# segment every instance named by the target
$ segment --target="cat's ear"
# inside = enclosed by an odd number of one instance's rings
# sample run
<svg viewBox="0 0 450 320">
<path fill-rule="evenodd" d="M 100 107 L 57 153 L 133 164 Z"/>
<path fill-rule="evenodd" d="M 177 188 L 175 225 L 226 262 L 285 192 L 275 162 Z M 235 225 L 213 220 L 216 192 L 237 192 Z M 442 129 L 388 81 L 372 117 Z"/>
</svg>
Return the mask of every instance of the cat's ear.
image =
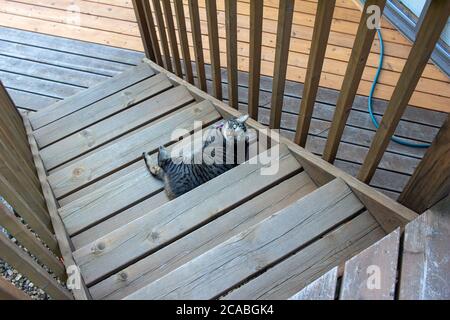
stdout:
<svg viewBox="0 0 450 320">
<path fill-rule="evenodd" d="M 249 116 L 250 115 L 245 114 L 247 115 L 243 115 L 237 118 L 237 121 L 243 124 L 244 123 L 248 120 Z"/>
<path fill-rule="evenodd" d="M 165 147 L 161 146 L 160 148 L 159 146 L 158 161 L 160 164 L 162 161 L 170 159 L 170 153 Z"/>
</svg>

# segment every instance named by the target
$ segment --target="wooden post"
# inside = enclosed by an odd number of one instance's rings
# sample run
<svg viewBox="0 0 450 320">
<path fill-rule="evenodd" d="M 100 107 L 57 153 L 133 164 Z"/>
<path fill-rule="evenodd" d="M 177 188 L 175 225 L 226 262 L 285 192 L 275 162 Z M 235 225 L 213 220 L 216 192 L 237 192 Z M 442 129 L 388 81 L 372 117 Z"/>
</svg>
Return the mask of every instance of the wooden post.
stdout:
<svg viewBox="0 0 450 320">
<path fill-rule="evenodd" d="M 146 19 L 145 11 L 143 2 L 146 0 L 133 0 L 132 2 L 138 25 L 140 33 L 144 48 L 145 54 L 149 59 L 156 62 L 156 60 L 152 45 L 152 41 L 149 30 L 150 30 Z"/>
<path fill-rule="evenodd" d="M 437 135 L 431 147 L 430 147 L 400 196 L 398 201 L 407 207 L 419 213 L 422 213 L 434 205 L 450 193 L 450 116 L 449 116 Z"/>
<path fill-rule="evenodd" d="M 309 130 L 320 79 L 323 64 L 334 10 L 335 0 L 318 0 L 316 15 L 311 47 L 309 55 L 308 64 L 304 87 L 296 131 L 295 142 L 304 148 L 306 144 Z"/>
<path fill-rule="evenodd" d="M 387 0 L 367 0 L 365 3 L 351 54 L 344 78 L 342 87 L 338 99 L 332 123 L 329 132 L 327 142 L 324 150 L 323 159 L 331 163 L 334 162 L 346 123 L 354 101 L 357 91 L 371 48 L 376 31 L 376 29 L 368 29 L 367 22 L 372 13 L 367 11 L 370 6 L 375 5 L 379 7 L 382 13 Z"/>
<path fill-rule="evenodd" d="M 211 70 L 213 82 L 213 89 L 214 95 L 217 99 L 222 100 L 222 86 L 221 73 L 220 56 L 219 39 L 218 30 L 217 11 L 217 7 L 216 0 L 206 0 L 206 8 L 208 24 L 208 34 L 210 50 L 211 66 Z"/>
<path fill-rule="evenodd" d="M 250 0 L 250 53 L 249 60 L 250 58 L 249 73 L 249 86 L 248 109 L 248 113 L 253 119 L 258 120 L 259 97 L 260 91 L 260 80 L 261 58 L 262 32 L 263 22 L 263 14 L 264 0 Z"/>
<path fill-rule="evenodd" d="M 167 24 L 169 40 L 173 58 L 173 62 L 175 67 L 175 72 L 177 76 L 182 77 L 183 75 L 178 47 L 178 44 L 175 29 L 173 18 L 174 19 L 172 12 L 171 1 L 169 0 L 162 0 L 163 8 L 165 16 L 165 20 Z"/>
<path fill-rule="evenodd" d="M 237 48 L 237 2 L 234 0 L 225 0 L 225 12 L 226 32 L 227 54 L 227 62 L 228 84 L 228 93 L 229 105 L 234 108 L 238 110 L 238 71 Z"/>
<path fill-rule="evenodd" d="M 446 0 L 433 0 L 426 14 L 408 58 L 393 93 L 381 122 L 380 127 L 377 131 L 368 153 L 358 175 L 358 179 L 364 182 L 369 183 L 372 178 L 381 159 L 412 95 L 416 86 L 446 23 L 449 15 L 450 7 L 450 1 Z"/>
<path fill-rule="evenodd" d="M 198 0 L 188 0 L 191 25 L 193 42 L 194 46 L 194 51 L 196 58 L 196 66 L 199 88 L 207 93 L 206 77 L 205 73 L 204 58 L 202 41 L 199 12 Z"/>
<path fill-rule="evenodd" d="M 277 36 L 276 50 L 274 68 L 272 95 L 271 105 L 270 128 L 275 129 L 281 128 L 280 127 L 283 103 L 286 78 L 289 49 L 291 34 L 295 0 L 280 0 L 278 19 Z"/>
<path fill-rule="evenodd" d="M 153 6 L 155 13 L 161 43 L 164 55 L 165 67 L 168 71 L 172 72 L 173 71 L 171 57 L 169 48 L 164 19 L 160 3 L 160 0 L 153 0 Z"/>
<path fill-rule="evenodd" d="M 182 55 L 184 63 L 186 79 L 189 83 L 194 84 L 194 80 L 192 67 L 187 34 L 186 22 L 185 18 L 183 0 L 174 0 L 175 10 L 177 20 L 179 36 L 181 48 Z"/>
</svg>

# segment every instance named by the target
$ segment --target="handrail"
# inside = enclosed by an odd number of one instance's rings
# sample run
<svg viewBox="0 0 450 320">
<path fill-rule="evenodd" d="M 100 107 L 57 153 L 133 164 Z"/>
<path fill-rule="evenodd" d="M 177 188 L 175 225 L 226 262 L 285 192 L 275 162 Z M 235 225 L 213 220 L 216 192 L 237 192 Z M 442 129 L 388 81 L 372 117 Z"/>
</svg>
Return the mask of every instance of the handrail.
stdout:
<svg viewBox="0 0 450 320">
<path fill-rule="evenodd" d="M 382 157 L 434 48 L 449 16 L 450 2 L 445 0 L 433 0 L 428 9 L 415 43 L 408 58 L 371 147 L 358 176 L 364 182 L 369 183 Z M 325 160 L 332 163 L 336 157 L 348 116 L 357 92 L 376 32 L 376 23 L 369 28 L 367 22 L 373 18 L 375 6 L 381 14 L 387 0 L 366 0 L 364 6 L 351 55 L 344 78 L 323 156 Z M 257 119 L 258 113 L 263 23 L 263 0 L 250 0 L 250 35 L 249 92 L 247 102 L 239 94 L 237 71 L 236 1 L 225 0 L 225 26 L 227 54 L 228 98 L 229 104 L 235 108 L 241 103 L 248 103 L 248 111 L 252 118 Z M 335 1 L 325 0 L 318 0 L 312 41 L 295 140 L 300 146 L 305 146 L 313 111 L 333 15 Z M 206 8 L 208 24 L 209 50 L 204 50 L 199 15 L 198 0 L 187 0 L 196 70 L 195 74 L 199 88 L 207 92 L 207 83 L 205 75 L 204 54 L 209 52 L 211 63 L 214 95 L 221 99 L 220 55 L 218 51 L 218 34 L 223 32 L 217 25 L 217 19 L 214 15 L 215 9 L 214 1 L 206 1 Z M 280 0 L 278 11 L 277 42 L 275 52 L 270 122 L 270 127 L 276 129 L 280 128 L 292 25 L 294 13 L 295 0 Z M 185 65 L 191 65 L 186 47 L 187 30 L 180 22 L 184 17 L 181 13 L 183 6 L 183 0 L 173 0 L 177 13 L 177 23 L 182 47 L 185 52 L 183 57 Z M 143 42 L 147 52 L 151 52 L 146 35 L 154 33 L 156 29 L 165 28 L 161 20 L 157 26 L 147 23 L 138 15 L 138 21 L 141 30 L 147 25 L 149 32 L 143 32 Z M 162 19 L 158 4 L 160 0 L 152 0 L 152 5 L 140 5 L 148 8 L 148 14 L 158 21 Z M 160 34 L 160 39 L 150 46 L 157 47 L 161 43 L 164 48 L 165 39 Z M 148 58 L 162 66 L 161 62 L 147 53 Z M 134 0 L 147 4 L 149 0 Z M 189 73 L 185 71 L 189 82 Z M 429 190 L 418 190 L 423 193 Z M 166 57 L 171 53 L 165 52 Z M 450 191 L 445 188 L 444 193 Z M 440 173 L 445 176 L 441 169 Z"/>
</svg>

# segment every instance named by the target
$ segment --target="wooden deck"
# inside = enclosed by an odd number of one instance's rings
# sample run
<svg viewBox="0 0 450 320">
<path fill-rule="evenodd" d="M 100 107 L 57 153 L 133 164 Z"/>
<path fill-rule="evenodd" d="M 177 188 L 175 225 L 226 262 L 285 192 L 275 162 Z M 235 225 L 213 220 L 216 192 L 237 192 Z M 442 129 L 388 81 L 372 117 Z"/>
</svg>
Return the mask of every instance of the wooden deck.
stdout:
<svg viewBox="0 0 450 320">
<path fill-rule="evenodd" d="M 239 297 L 286 299 L 333 267 L 340 265 L 381 238 L 388 232 L 416 218 L 416 214 L 284 138 L 275 134 L 271 139 L 272 155 L 272 162 L 249 161 L 173 200 L 167 198 L 161 182 L 148 173 L 142 157 L 144 151 L 152 151 L 155 162 L 159 145 L 177 148 L 193 142 L 194 121 L 201 122 L 204 128 L 238 112 L 150 62 L 144 62 L 80 93 L 29 115 L 26 124 L 32 146 L 36 146 L 47 173 L 47 180 L 57 201 L 58 213 L 73 244 L 73 256 L 93 299 L 212 299 L 236 294 L 248 286 L 262 290 L 260 296 L 243 291 Z M 278 169 L 268 176 L 259 171 L 274 164 Z M 186 135 L 174 138 L 172 134 L 175 129 L 185 129 Z M 266 128 L 252 119 L 247 124 L 254 129 Z M 295 277 L 284 278 L 295 270 Z M 259 150 L 260 155 L 268 151 Z"/>
<path fill-rule="evenodd" d="M 83 91 L 133 67 L 141 61 L 143 54 L 138 52 L 13 29 L 0 27 L 0 77 L 19 108 L 35 111 L 42 109 L 56 102 Z M 357 95 L 344 135 L 338 155 L 336 166 L 353 175 L 356 174 L 366 154 L 375 132 L 367 112 L 367 98 Z M 424 154 L 424 150 L 405 147 L 392 143 L 370 185 L 396 199 Z M 397 131 L 397 135 L 419 142 L 431 142 L 445 119 L 445 114 L 408 107 Z M 338 94 L 335 90 L 320 88 L 308 141 L 307 148 L 316 154 L 321 155 L 327 136 Z M 302 84 L 288 80 L 285 95 L 285 103 L 282 118 L 282 134 L 293 139 L 303 88 Z M 268 125 L 269 118 L 272 78 L 263 76 L 261 84 L 259 121 Z M 240 71 L 239 76 L 239 93 L 241 102 L 247 100 L 248 74 Z M 374 100 L 375 111 L 379 120 L 386 107 L 386 101 Z M 223 76 L 224 95 L 227 99 L 226 77 Z M 208 66 L 207 71 L 208 83 L 211 89 L 212 83 Z M 241 103 L 241 110 L 245 111 L 247 106 Z"/>
<path fill-rule="evenodd" d="M 8 27 L 71 38 L 123 48 L 142 51 L 142 45 L 132 5 L 130 0 L 98 1 L 77 0 L 73 1 L 33 0 L 0 0 L 0 25 Z M 338 0 L 335 12 L 320 84 L 323 88 L 340 89 L 360 17 L 360 7 L 354 0 Z M 293 81 L 304 82 L 314 19 L 316 4 L 314 0 L 298 0 L 296 6 L 287 78 Z M 374 96 L 385 100 L 389 100 L 412 45 L 386 20 L 382 23 L 386 54 L 383 70 Z M 410 101 L 411 105 L 434 110 L 450 112 L 450 86 L 448 77 L 430 63 L 426 68 Z M 275 46 L 277 9 L 278 2 L 274 0 L 266 0 L 265 5 L 263 31 L 262 74 L 272 77 Z M 243 71 L 248 71 L 249 34 L 249 7 L 248 0 L 241 0 L 238 4 L 238 40 L 239 68 Z M 379 45 L 376 39 L 357 93 L 364 96 L 368 95 L 378 62 Z M 226 65 L 224 13 L 224 1 L 218 1 L 218 16 L 222 66 Z M 203 1 L 199 1 L 201 8 L 200 15 L 204 50 L 209 49 L 206 14 Z M 205 51 L 206 62 L 210 62 L 208 52 Z M 190 48 L 193 54 L 192 41 Z"/>
</svg>

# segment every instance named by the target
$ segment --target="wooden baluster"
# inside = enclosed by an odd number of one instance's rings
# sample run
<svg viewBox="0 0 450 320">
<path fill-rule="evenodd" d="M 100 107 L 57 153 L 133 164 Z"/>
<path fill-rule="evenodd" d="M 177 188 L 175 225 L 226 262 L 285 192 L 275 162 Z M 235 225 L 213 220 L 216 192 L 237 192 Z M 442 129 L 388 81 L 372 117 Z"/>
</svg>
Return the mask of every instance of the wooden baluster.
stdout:
<svg viewBox="0 0 450 320">
<path fill-rule="evenodd" d="M 358 179 L 364 182 L 369 183 L 372 178 L 381 159 L 412 95 L 424 69 L 447 21 L 450 9 L 450 1 L 446 0 L 433 0 L 428 9 L 417 35 L 416 40 L 412 48 L 386 110 L 368 153 L 358 175 Z"/>
<path fill-rule="evenodd" d="M 238 70 L 237 47 L 237 2 L 234 0 L 225 0 L 225 16 L 226 32 L 227 54 L 227 63 L 228 85 L 228 93 L 229 105 L 237 110 L 238 108 L 239 101 L 238 96 Z"/>
<path fill-rule="evenodd" d="M 168 71 L 172 72 L 173 71 L 172 66 L 171 56 L 170 54 L 165 25 L 161 7 L 160 2 L 160 0 L 153 0 L 152 2 L 156 17 L 160 39 L 163 50 L 164 55 L 165 67 Z"/>
<path fill-rule="evenodd" d="M 145 9 L 144 8 L 144 4 L 145 0 L 133 0 L 132 2 L 135 14 L 144 48 L 145 56 L 151 60 L 156 62 L 156 58 L 153 49 L 152 44 L 152 40 L 150 34 L 150 29 L 147 22 L 146 17 Z"/>
<path fill-rule="evenodd" d="M 216 0 L 206 0 L 206 9 L 208 24 L 208 34 L 210 50 L 211 68 L 212 77 L 213 81 L 213 91 L 214 95 L 217 99 L 222 100 L 222 86 L 221 73 L 220 54 L 219 41 L 218 30 L 217 11 L 217 7 Z"/>
<path fill-rule="evenodd" d="M 175 10 L 177 20 L 179 36 L 182 55 L 184 64 L 186 79 L 189 83 L 194 84 L 194 80 L 192 67 L 187 34 L 186 22 L 185 18 L 183 0 L 174 0 Z"/>
<path fill-rule="evenodd" d="M 189 9 L 191 25 L 193 42 L 194 46 L 194 51 L 196 58 L 196 67 L 199 86 L 201 90 L 207 92 L 206 77 L 205 72 L 204 59 L 202 39 L 199 13 L 198 0 L 189 0 Z"/>
<path fill-rule="evenodd" d="M 164 65 L 161 53 L 161 51 L 155 25 L 151 8 L 149 0 L 142 0 L 143 2 L 143 7 L 147 24 L 150 36 L 152 46 L 154 55 L 155 55 L 155 62 L 161 66 L 163 66 Z"/>
<path fill-rule="evenodd" d="M 178 47 L 178 44 L 175 29 L 173 18 L 174 19 L 172 12 L 171 1 L 169 0 L 162 0 L 163 8 L 168 29 L 168 33 L 171 50 L 172 51 L 173 63 L 175 67 L 175 72 L 177 76 L 182 77 L 183 75 Z"/>
<path fill-rule="evenodd" d="M 249 86 L 248 109 L 249 116 L 258 121 L 259 96 L 260 90 L 261 53 L 263 18 L 263 14 L 264 0 L 250 0 L 250 53 L 249 60 L 250 58 L 249 73 Z"/>
<path fill-rule="evenodd" d="M 303 92 L 298 120 L 295 139 L 296 143 L 303 147 L 306 145 L 309 130 L 315 102 L 320 80 L 321 73 L 325 55 L 333 14 L 335 4 L 335 0 L 318 0 L 314 29 L 313 33 L 312 40 Z"/>
<path fill-rule="evenodd" d="M 337 101 L 336 108 L 324 151 L 323 158 L 330 163 L 334 162 L 346 123 L 354 101 L 357 91 L 371 48 L 376 31 L 376 29 L 368 29 L 366 20 L 370 18 L 371 12 L 367 12 L 368 7 L 372 5 L 377 5 L 382 11 L 387 0 L 368 0 L 365 3 L 352 51 L 344 78 L 340 94 Z"/>
<path fill-rule="evenodd" d="M 275 129 L 280 128 L 281 119 L 284 95 L 288 59 L 294 8 L 295 0 L 280 0 L 278 17 L 277 38 L 275 58 L 273 82 L 271 106 L 270 128 Z"/>
<path fill-rule="evenodd" d="M 398 200 L 407 207 L 419 213 L 422 213 L 434 205 L 443 198 L 450 193 L 450 116 L 447 116 L 447 119 L 437 135 L 433 143 L 416 169 Z"/>
</svg>

